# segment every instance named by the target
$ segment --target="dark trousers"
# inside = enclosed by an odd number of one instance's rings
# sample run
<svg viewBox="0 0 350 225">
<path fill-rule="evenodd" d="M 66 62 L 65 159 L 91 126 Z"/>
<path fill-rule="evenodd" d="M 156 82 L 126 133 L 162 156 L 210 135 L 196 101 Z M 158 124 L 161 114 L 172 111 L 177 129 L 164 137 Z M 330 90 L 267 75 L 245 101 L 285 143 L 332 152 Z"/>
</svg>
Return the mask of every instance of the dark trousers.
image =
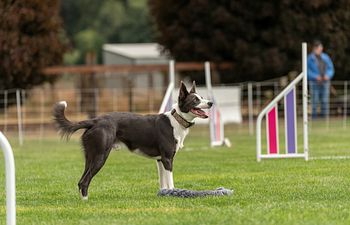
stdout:
<svg viewBox="0 0 350 225">
<path fill-rule="evenodd" d="M 320 83 L 316 81 L 311 81 L 309 82 L 310 86 L 312 107 L 312 118 L 317 118 L 318 114 L 318 107 L 319 103 L 321 107 L 320 116 L 323 117 L 328 116 L 329 112 L 329 95 L 330 83 L 331 82 L 327 81 Z"/>
</svg>

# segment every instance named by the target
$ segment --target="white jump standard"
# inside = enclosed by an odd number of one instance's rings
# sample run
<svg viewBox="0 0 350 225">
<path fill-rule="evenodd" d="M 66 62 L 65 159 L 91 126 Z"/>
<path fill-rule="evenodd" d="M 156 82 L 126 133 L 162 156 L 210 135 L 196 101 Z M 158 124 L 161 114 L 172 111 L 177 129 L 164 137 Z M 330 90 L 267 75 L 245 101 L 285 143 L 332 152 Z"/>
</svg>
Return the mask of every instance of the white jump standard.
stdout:
<svg viewBox="0 0 350 225">
<path fill-rule="evenodd" d="M 16 223 L 16 202 L 15 187 L 16 189 L 15 182 L 15 166 L 13 152 L 11 146 L 8 141 L 6 137 L 0 131 L 0 146 L 4 154 L 5 163 L 6 195 L 6 224 L 9 225 L 15 225 Z"/>
<path fill-rule="evenodd" d="M 225 138 L 224 133 L 224 124 L 222 120 L 221 112 L 218 105 L 216 102 L 212 87 L 211 80 L 211 70 L 209 62 L 205 62 L 204 65 L 205 78 L 207 91 L 207 95 L 208 99 L 215 103 L 209 111 L 210 116 L 209 119 L 210 137 L 211 143 L 211 147 L 224 146 L 231 147 L 231 143 L 228 138 Z M 175 79 L 175 63 L 172 59 L 169 63 L 169 84 L 166 91 L 165 95 L 162 101 L 159 113 L 163 113 L 169 111 L 172 107 L 174 103 L 174 99 Z"/>
<path fill-rule="evenodd" d="M 209 99 L 214 103 L 212 108 L 211 106 L 210 111 L 210 115 L 209 119 L 210 121 L 209 126 L 210 124 L 210 129 L 211 147 L 220 146 L 224 146 L 231 147 L 231 143 L 228 138 L 225 137 L 224 132 L 224 126 L 221 115 L 221 112 L 215 98 L 212 87 L 211 78 L 211 73 L 210 64 L 209 62 L 205 62 L 205 75 L 206 85 L 208 92 L 208 99 Z"/>
<path fill-rule="evenodd" d="M 302 43 L 302 72 L 280 93 L 261 111 L 257 118 L 256 133 L 256 141 L 257 161 L 259 162 L 264 158 L 296 158 L 301 157 L 308 161 L 308 108 L 307 103 L 308 99 L 307 80 L 307 47 L 306 43 Z M 297 134 L 296 97 L 296 85 L 302 80 L 303 125 L 303 152 L 298 152 L 297 145 Z M 284 99 L 284 109 L 285 131 L 285 142 L 286 144 L 284 153 L 281 152 L 279 147 L 278 116 L 278 102 Z M 262 121 L 266 117 L 267 150 L 266 154 L 262 153 L 261 134 L 261 127 Z"/>
</svg>

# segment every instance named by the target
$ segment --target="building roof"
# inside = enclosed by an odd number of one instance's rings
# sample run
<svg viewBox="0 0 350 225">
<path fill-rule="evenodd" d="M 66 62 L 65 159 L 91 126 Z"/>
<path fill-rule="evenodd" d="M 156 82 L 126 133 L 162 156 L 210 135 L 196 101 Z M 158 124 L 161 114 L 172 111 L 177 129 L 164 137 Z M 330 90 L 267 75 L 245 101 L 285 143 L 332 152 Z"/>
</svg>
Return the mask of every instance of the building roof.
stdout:
<svg viewBox="0 0 350 225">
<path fill-rule="evenodd" d="M 134 43 L 132 44 L 104 44 L 103 46 L 103 50 L 112 53 L 127 57 L 127 58 L 138 59 L 162 59 L 167 57 L 165 55 L 161 53 L 161 50 L 162 46 L 156 43 Z"/>
</svg>

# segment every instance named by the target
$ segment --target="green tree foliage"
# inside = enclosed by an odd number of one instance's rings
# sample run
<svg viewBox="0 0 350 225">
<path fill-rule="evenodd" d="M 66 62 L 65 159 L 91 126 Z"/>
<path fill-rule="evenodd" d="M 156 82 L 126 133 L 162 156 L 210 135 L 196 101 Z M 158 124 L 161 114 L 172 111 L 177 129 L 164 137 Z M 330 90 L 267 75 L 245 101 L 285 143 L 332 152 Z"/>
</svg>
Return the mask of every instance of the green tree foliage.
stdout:
<svg viewBox="0 0 350 225">
<path fill-rule="evenodd" d="M 61 64 L 66 46 L 64 42 L 64 33 L 61 26 L 61 21 L 58 16 L 59 0 L 44 1 L 38 0 L 18 0 L 6 1 L 0 1 L 0 89 L 21 88 L 31 88 L 32 86 L 40 84 L 49 79 L 41 73 L 41 69 L 51 65 Z"/>
<path fill-rule="evenodd" d="M 102 0 L 98 1 L 94 0 L 62 0 L 61 13 L 68 36 L 71 41 L 74 50 L 66 58 L 68 63 L 84 63 L 84 56 L 87 51 L 92 51 L 83 46 L 87 44 L 94 47 L 94 50 L 97 54 L 97 60 L 101 63 L 101 50 L 102 44 L 106 42 L 113 43 L 129 43 L 148 42 L 152 41 L 152 29 L 147 7 L 146 0 L 131 1 L 123 0 Z"/>
<path fill-rule="evenodd" d="M 205 0 L 181 1 L 169 0 L 149 0 L 150 11 L 158 31 L 157 40 L 179 61 L 201 61 L 205 60 L 218 61 L 230 61 L 234 63 L 234 69 L 230 75 L 222 76 L 222 80 L 228 82 L 247 80 L 262 80 L 285 74 L 292 70 L 300 70 L 301 42 L 306 41 L 311 41 L 316 38 L 322 40 L 325 46 L 325 50 L 330 54 L 334 61 L 336 70 L 336 79 L 347 78 L 350 73 L 350 64 L 347 63 L 350 52 L 350 0 L 344 0 L 281 0 L 267 1 L 245 0 L 219 0 L 215 1 Z"/>
</svg>

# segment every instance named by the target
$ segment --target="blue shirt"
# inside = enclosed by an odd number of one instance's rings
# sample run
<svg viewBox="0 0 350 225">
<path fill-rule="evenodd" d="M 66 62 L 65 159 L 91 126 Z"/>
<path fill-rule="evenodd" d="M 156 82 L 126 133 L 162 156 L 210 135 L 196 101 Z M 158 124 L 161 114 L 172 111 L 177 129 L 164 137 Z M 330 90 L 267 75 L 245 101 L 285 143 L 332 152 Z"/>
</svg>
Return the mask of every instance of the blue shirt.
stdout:
<svg viewBox="0 0 350 225">
<path fill-rule="evenodd" d="M 320 74 L 320 73 L 316 56 L 314 53 L 312 53 L 308 55 L 307 62 L 307 68 L 308 66 L 307 75 L 309 80 L 315 81 L 319 75 L 324 75 L 328 77 L 330 81 L 334 75 L 334 66 L 332 61 L 328 54 L 324 53 L 321 53 L 321 58 L 324 62 L 326 66 L 325 73 L 326 74 Z"/>
</svg>

